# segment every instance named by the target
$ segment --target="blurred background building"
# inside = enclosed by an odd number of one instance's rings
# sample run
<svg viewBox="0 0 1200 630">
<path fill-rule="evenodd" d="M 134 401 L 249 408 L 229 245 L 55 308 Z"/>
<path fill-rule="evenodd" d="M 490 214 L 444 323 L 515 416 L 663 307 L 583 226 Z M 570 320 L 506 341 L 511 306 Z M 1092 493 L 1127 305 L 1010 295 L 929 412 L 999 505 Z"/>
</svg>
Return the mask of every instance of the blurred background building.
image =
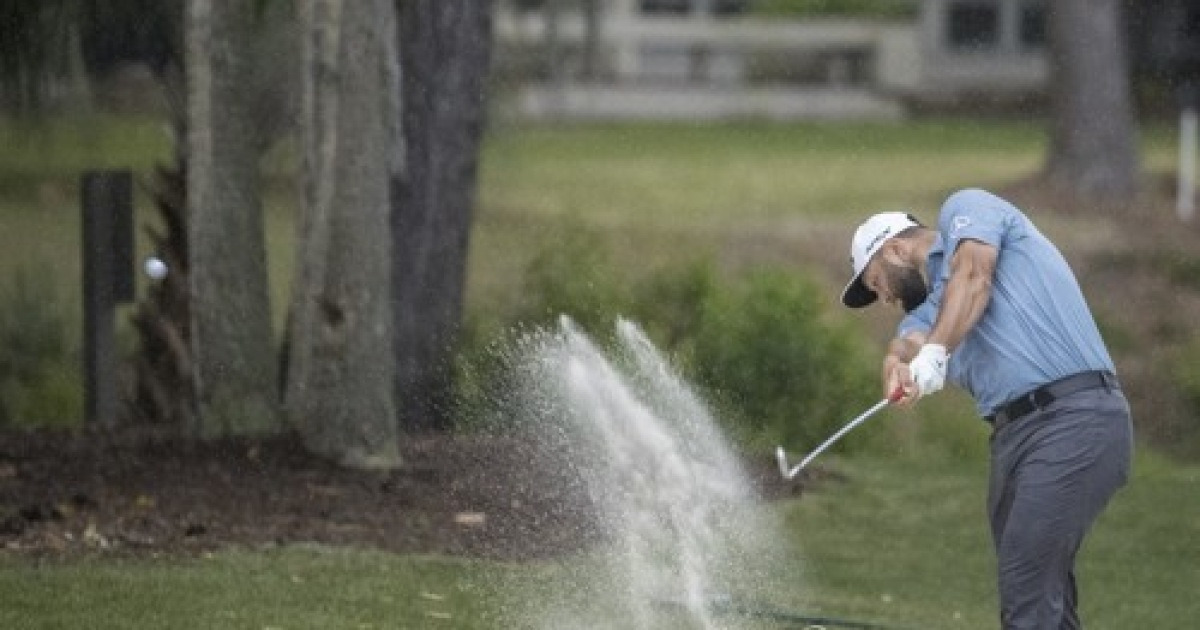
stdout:
<svg viewBox="0 0 1200 630">
<path fill-rule="evenodd" d="M 518 116 L 570 118 L 649 118 L 706 119 L 726 117 L 797 118 L 898 118 L 927 111 L 1037 113 L 1044 105 L 1049 72 L 1046 15 L 1049 0 L 565 0 L 495 0 L 494 105 Z M 178 20 L 169 3 L 148 3 L 149 8 L 137 23 L 111 18 L 102 9 L 68 33 L 75 54 L 57 53 L 46 65 L 46 106 L 127 110 L 154 107 L 157 81 L 177 39 Z M 1125 0 L 1125 19 L 1139 111 L 1170 111 L 1200 83 L 1200 3 L 1195 0 Z M 274 47 L 282 74 L 295 56 L 284 42 Z M 0 86 L 0 107 L 12 110 L 21 96 Z"/>
<path fill-rule="evenodd" d="M 901 0 L 879 3 L 875 13 L 814 15 L 798 18 L 760 9 L 768 3 L 749 0 L 510 0 L 501 3 L 496 19 L 497 72 L 513 93 L 512 106 L 521 114 L 539 117 L 594 118 L 711 118 L 745 116 L 772 118 L 894 118 L 925 110 L 974 110 L 1035 111 L 1042 106 L 1049 73 L 1046 42 L 1046 0 Z M 1132 58 L 1138 70 L 1173 80 L 1181 71 L 1178 58 L 1200 54 L 1200 4 L 1186 0 L 1140 0 L 1127 6 Z"/>
</svg>

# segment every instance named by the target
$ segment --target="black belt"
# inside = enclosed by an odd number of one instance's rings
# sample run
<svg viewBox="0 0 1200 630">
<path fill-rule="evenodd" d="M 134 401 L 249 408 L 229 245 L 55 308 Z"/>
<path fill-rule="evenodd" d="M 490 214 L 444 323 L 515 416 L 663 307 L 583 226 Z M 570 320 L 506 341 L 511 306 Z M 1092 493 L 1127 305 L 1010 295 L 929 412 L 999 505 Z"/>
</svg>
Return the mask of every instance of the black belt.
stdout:
<svg viewBox="0 0 1200 630">
<path fill-rule="evenodd" d="M 1046 407 L 1056 400 L 1084 390 L 1099 388 L 1120 389 L 1119 383 L 1112 373 L 1105 371 L 1089 371 L 1075 374 L 1043 385 L 1004 404 L 992 415 L 985 417 L 997 431 L 1007 424 L 1020 418 L 1036 410 Z"/>
</svg>

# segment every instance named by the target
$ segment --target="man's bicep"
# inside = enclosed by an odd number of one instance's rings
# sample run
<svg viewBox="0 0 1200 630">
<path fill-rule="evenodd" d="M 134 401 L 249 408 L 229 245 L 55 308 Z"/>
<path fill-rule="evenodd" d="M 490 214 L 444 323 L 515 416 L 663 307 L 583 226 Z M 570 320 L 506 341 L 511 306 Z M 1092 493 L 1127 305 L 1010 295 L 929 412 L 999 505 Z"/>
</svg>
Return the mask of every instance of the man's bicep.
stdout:
<svg viewBox="0 0 1200 630">
<path fill-rule="evenodd" d="M 996 246 L 973 238 L 967 238 L 960 241 L 956 247 L 951 262 L 951 275 L 965 271 L 973 275 L 983 275 L 990 279 L 994 273 L 998 258 L 999 250 Z"/>
<path fill-rule="evenodd" d="M 999 248 L 994 244 L 984 240 L 972 237 L 968 237 L 959 241 L 956 246 L 955 253 L 955 257 L 961 254 L 965 254 L 974 257 L 990 258 L 994 260 L 998 254 Z"/>
</svg>

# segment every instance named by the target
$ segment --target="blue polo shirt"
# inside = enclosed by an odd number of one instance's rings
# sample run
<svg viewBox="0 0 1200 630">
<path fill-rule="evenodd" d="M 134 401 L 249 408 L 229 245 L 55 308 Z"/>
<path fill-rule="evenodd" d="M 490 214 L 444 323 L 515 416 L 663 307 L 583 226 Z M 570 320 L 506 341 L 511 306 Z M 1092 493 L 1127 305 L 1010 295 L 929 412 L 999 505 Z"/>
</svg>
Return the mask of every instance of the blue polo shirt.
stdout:
<svg viewBox="0 0 1200 630">
<path fill-rule="evenodd" d="M 999 249 L 990 301 L 980 320 L 949 357 L 947 380 L 964 388 L 975 398 L 980 415 L 990 415 L 1006 402 L 1045 383 L 1083 371 L 1094 370 L 1116 371 L 1071 268 L 1058 250 L 1016 206 L 984 190 L 968 189 L 952 194 L 941 207 L 938 223 L 938 237 L 928 256 L 926 270 L 932 286 L 926 301 L 907 315 L 898 325 L 898 336 L 914 331 L 930 332 L 936 319 L 950 272 L 949 258 L 963 239 L 975 239 Z"/>
</svg>

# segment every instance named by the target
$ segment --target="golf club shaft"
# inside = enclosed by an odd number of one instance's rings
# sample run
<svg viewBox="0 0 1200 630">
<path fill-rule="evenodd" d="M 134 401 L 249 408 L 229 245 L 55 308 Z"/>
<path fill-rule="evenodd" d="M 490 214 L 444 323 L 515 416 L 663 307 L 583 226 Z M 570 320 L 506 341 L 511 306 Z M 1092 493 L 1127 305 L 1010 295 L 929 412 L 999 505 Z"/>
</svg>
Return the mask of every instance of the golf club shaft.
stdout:
<svg viewBox="0 0 1200 630">
<path fill-rule="evenodd" d="M 881 400 L 869 409 L 853 420 L 848 423 L 821 444 L 809 454 L 796 466 L 789 471 L 788 478 L 792 478 L 809 463 L 816 457 L 847 433 L 889 404 L 889 399 L 886 398 Z"/>
<path fill-rule="evenodd" d="M 844 435 L 891 403 L 897 402 L 904 398 L 905 390 L 901 387 L 897 387 L 889 396 L 883 399 L 844 426 L 821 444 L 792 469 L 788 468 L 786 454 L 782 446 L 776 446 L 776 458 L 782 476 L 786 479 L 791 479 L 811 461 Z"/>
<path fill-rule="evenodd" d="M 904 390 L 898 387 L 891 395 L 881 400 L 869 409 L 843 427 L 821 444 L 792 469 L 786 471 L 784 477 L 791 480 L 801 470 L 816 457 L 844 435 L 891 403 L 899 401 L 904 395 Z M 785 457 L 780 446 L 777 451 L 777 456 L 780 461 L 781 473 L 786 467 L 784 463 Z"/>
</svg>

